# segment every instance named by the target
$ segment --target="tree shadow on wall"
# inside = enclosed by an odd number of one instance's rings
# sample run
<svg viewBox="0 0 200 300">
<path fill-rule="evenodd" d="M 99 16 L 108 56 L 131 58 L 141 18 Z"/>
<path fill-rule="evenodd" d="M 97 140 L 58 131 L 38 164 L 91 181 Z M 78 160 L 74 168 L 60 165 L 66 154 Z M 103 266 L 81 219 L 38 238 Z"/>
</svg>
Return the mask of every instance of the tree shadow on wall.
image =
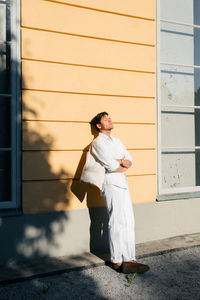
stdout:
<svg viewBox="0 0 200 300">
<path fill-rule="evenodd" d="M 81 203 L 85 200 L 88 208 L 90 219 L 90 252 L 106 260 L 110 258 L 108 254 L 109 252 L 108 233 L 108 218 L 107 211 L 105 205 L 105 201 L 99 189 L 95 186 L 88 183 L 81 182 L 80 179 L 86 160 L 88 151 L 92 143 L 92 142 L 83 149 L 82 155 L 80 160 L 71 186 L 71 190 Z M 98 135 L 98 131 L 91 125 L 91 133 L 95 139 Z"/>
<path fill-rule="evenodd" d="M 52 169 L 52 165 L 50 159 L 52 149 L 54 145 L 54 138 L 49 134 L 45 134 L 43 128 L 43 124 L 37 120 L 37 112 L 31 108 L 28 104 L 22 101 L 22 109 L 23 115 L 22 119 L 23 131 L 22 136 L 23 146 L 22 155 L 22 208 L 23 214 L 19 216 L 7 217 L 2 217 L 0 224 L 1 248 L 1 263 L 38 259 L 51 257 L 52 255 L 56 256 L 59 251 L 60 243 L 59 238 L 66 230 L 66 224 L 68 220 L 68 213 L 62 209 L 67 207 L 70 199 L 69 191 L 69 181 L 65 180 L 71 176 L 61 167 L 57 172 Z M 26 88 L 24 80 L 22 84 L 24 91 Z M 17 62 L 12 62 L 13 66 L 17 67 Z M 33 97 L 33 101 L 37 101 L 37 97 Z M 25 119 L 28 114 L 28 119 Z"/>
<path fill-rule="evenodd" d="M 22 139 L 23 144 L 22 157 L 22 186 L 22 213 L 18 215 L 0 217 L 0 265 L 1 271 L 0 282 L 21 277 L 28 277 L 34 274 L 41 274 L 76 266 L 79 261 L 81 266 L 81 257 L 71 258 L 70 262 L 64 262 L 57 257 L 64 254 L 63 245 L 64 245 L 63 238 L 67 237 L 68 244 L 65 243 L 66 254 L 72 253 L 74 238 L 74 233 L 69 232 L 69 219 L 67 209 L 71 197 L 69 191 L 69 182 L 68 178 L 72 178 L 72 174 L 66 172 L 62 165 L 55 171 L 52 164 L 51 157 L 54 148 L 55 142 L 53 135 L 45 132 L 44 122 L 40 121 L 37 111 L 31 105 L 32 101 L 42 101 L 42 93 L 40 93 L 41 99 L 37 98 L 37 91 L 26 91 L 26 82 L 22 79 L 23 96 L 22 107 L 23 114 L 22 121 L 23 128 Z M 99 291 L 96 283 L 92 278 L 88 277 L 88 281 L 93 282 L 93 290 L 98 294 Z M 81 228 L 77 227 L 76 235 L 80 240 Z M 17 62 L 12 61 L 13 69 L 19 70 Z M 19 98 L 16 97 L 14 105 L 19 106 Z M 84 264 L 86 260 L 90 265 L 90 257 L 85 256 Z M 17 121 L 21 119 L 21 114 L 16 117 Z M 22 74 L 16 74 L 19 78 Z M 25 102 L 25 92 L 27 97 Z M 35 78 L 29 78 L 30 81 Z"/>
</svg>

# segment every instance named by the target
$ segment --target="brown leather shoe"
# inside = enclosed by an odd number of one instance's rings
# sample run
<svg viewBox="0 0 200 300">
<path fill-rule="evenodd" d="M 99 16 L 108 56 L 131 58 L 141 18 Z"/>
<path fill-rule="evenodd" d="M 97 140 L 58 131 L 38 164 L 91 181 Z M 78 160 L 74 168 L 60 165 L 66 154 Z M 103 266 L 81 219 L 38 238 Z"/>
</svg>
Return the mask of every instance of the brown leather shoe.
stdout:
<svg viewBox="0 0 200 300">
<path fill-rule="evenodd" d="M 112 265 L 113 269 L 119 272 L 123 271 L 122 270 L 122 263 L 113 263 Z"/>
<path fill-rule="evenodd" d="M 151 268 L 148 265 L 142 264 L 135 261 L 132 261 L 128 262 L 124 262 L 122 266 L 122 272 L 126 274 L 133 273 L 142 273 L 146 272 Z"/>
</svg>

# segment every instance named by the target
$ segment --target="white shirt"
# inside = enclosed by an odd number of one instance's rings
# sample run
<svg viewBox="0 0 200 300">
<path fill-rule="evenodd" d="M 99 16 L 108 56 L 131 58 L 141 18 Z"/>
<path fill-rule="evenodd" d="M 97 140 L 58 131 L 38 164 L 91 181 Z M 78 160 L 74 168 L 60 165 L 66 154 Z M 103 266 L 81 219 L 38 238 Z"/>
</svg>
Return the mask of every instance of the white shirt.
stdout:
<svg viewBox="0 0 200 300">
<path fill-rule="evenodd" d="M 126 176 L 125 172 L 115 172 L 118 168 L 120 165 L 118 161 L 115 159 L 122 159 L 122 158 L 130 160 L 132 164 L 131 166 L 134 164 L 130 155 L 121 141 L 113 136 L 108 137 L 108 136 L 102 133 L 99 133 L 98 137 L 93 141 L 92 146 L 92 152 L 93 154 L 99 161 L 104 167 L 106 171 L 104 184 L 110 184 L 123 188 L 128 188 L 128 185 Z"/>
</svg>

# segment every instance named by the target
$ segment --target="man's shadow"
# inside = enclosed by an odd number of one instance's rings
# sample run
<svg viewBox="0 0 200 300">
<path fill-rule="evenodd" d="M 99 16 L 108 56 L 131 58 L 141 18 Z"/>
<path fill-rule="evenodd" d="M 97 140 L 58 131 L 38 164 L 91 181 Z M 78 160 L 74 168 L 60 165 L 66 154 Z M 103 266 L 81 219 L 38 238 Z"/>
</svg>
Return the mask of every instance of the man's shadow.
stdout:
<svg viewBox="0 0 200 300">
<path fill-rule="evenodd" d="M 105 260 L 109 260 L 109 253 L 108 230 L 108 218 L 107 211 L 105 205 L 105 201 L 99 189 L 95 186 L 88 183 L 84 183 L 80 181 L 80 179 L 86 160 L 88 151 L 92 143 L 92 142 L 84 148 L 83 152 L 74 176 L 71 187 L 71 190 L 76 197 L 82 202 L 86 199 L 87 206 L 89 211 L 90 221 L 91 221 L 90 226 L 90 252 L 96 255 Z M 91 125 L 91 133 L 95 139 L 99 133 L 93 125 Z"/>
</svg>

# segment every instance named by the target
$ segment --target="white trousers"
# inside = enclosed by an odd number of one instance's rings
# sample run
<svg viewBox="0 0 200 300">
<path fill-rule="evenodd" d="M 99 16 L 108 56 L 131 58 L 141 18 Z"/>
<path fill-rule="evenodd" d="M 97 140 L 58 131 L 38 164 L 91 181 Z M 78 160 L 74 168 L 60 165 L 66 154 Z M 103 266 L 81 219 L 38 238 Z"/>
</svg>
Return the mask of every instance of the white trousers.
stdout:
<svg viewBox="0 0 200 300">
<path fill-rule="evenodd" d="M 102 193 L 105 199 L 108 213 L 109 217 L 108 229 L 109 237 L 109 242 L 111 258 L 111 262 L 116 263 L 125 262 L 135 260 L 135 242 L 134 217 L 132 205 L 129 190 L 112 185 L 105 185 Z"/>
</svg>

